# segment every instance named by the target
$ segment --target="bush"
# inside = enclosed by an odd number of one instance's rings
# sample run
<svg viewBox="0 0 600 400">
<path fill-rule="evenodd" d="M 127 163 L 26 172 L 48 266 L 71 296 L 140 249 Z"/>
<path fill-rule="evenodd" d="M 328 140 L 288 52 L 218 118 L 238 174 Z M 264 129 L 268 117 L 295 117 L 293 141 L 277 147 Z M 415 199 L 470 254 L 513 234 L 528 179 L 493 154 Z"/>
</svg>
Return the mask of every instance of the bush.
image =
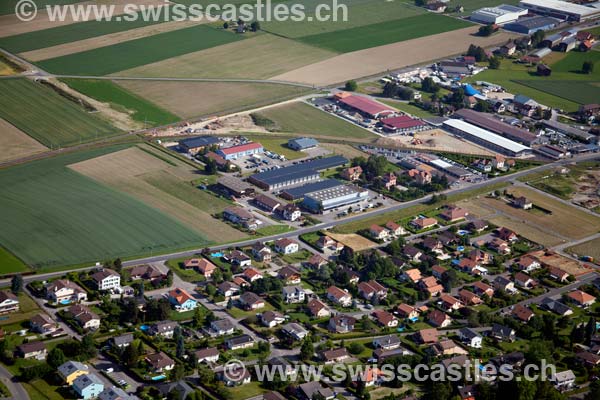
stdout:
<svg viewBox="0 0 600 400">
<path fill-rule="evenodd" d="M 355 342 L 348 344 L 348 350 L 351 354 L 355 355 L 359 354 L 364 351 L 365 347 L 365 346 L 359 343 Z"/>
<path fill-rule="evenodd" d="M 356 91 L 358 86 L 356 82 L 357 81 L 351 80 L 346 82 L 345 87 L 344 87 L 346 91 Z"/>
</svg>

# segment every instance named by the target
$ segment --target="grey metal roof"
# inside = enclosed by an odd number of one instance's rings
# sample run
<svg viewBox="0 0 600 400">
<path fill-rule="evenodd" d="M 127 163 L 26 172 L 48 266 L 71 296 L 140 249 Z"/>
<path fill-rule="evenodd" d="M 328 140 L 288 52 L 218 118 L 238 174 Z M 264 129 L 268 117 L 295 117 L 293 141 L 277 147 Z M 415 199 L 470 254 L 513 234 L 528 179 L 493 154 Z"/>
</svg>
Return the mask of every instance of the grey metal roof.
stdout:
<svg viewBox="0 0 600 400">
<path fill-rule="evenodd" d="M 269 185 L 272 185 L 307 176 L 313 175 L 318 171 L 333 167 L 341 166 L 349 162 L 347 159 L 341 156 L 332 156 L 329 157 L 317 159 L 293 165 L 279 169 L 275 169 L 252 175 L 251 178 L 255 180 L 263 182 Z"/>
<path fill-rule="evenodd" d="M 302 198 L 306 193 L 316 192 L 315 191 L 326 189 L 337 186 L 342 185 L 342 182 L 334 179 L 327 179 L 320 181 L 311 183 L 297 187 L 284 190 L 284 193 L 294 199 Z"/>
<path fill-rule="evenodd" d="M 189 148 L 208 146 L 219 143 L 219 138 L 212 136 L 200 136 L 198 137 L 189 138 L 179 141 L 179 145 L 183 145 Z"/>
</svg>

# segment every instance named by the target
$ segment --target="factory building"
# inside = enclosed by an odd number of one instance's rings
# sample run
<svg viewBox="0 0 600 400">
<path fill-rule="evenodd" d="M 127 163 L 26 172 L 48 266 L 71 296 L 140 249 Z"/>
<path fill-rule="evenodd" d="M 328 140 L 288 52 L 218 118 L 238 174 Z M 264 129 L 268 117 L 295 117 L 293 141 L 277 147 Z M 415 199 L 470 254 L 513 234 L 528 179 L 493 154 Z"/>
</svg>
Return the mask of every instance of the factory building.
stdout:
<svg viewBox="0 0 600 400">
<path fill-rule="evenodd" d="M 379 118 L 388 115 L 394 114 L 396 111 L 383 104 L 369 98 L 369 97 L 357 95 L 346 92 L 335 93 L 334 99 L 343 107 L 359 113 L 369 118 Z"/>
<path fill-rule="evenodd" d="M 510 5 L 503 4 L 495 7 L 488 7 L 482 8 L 472 13 L 471 18 L 473 21 L 486 24 L 503 24 L 515 21 L 519 18 L 528 14 L 528 10 Z"/>
<path fill-rule="evenodd" d="M 339 207 L 357 203 L 367 199 L 369 194 L 367 190 L 358 187 L 354 185 L 340 185 L 315 191 L 310 193 L 306 193 L 302 202 L 303 206 L 313 212 L 321 212 L 330 210 Z"/>
<path fill-rule="evenodd" d="M 179 141 L 179 148 L 183 151 L 190 154 L 194 155 L 206 148 L 215 145 L 219 144 L 219 138 L 215 136 L 198 136 L 200 137 L 187 138 Z"/>
<path fill-rule="evenodd" d="M 319 171 L 344 165 L 349 162 L 346 158 L 339 156 L 334 156 L 312 160 L 279 169 L 275 169 L 255 174 L 249 177 L 248 181 L 253 184 L 267 191 L 282 189 L 287 187 L 299 185 L 310 182 L 315 181 L 320 179 Z"/>
<path fill-rule="evenodd" d="M 545 15 L 563 20 L 580 22 L 600 16 L 600 9 L 581 5 L 565 1 L 557 0 L 522 0 L 519 5 L 535 13 Z"/>
<path fill-rule="evenodd" d="M 296 151 L 301 151 L 316 147 L 319 144 L 318 141 L 312 138 L 303 137 L 299 137 L 301 138 L 290 139 L 287 144 L 288 147 Z"/>
<path fill-rule="evenodd" d="M 530 148 L 481 128 L 458 119 L 449 119 L 443 123 L 443 127 L 449 131 L 470 141 L 476 143 L 494 151 L 514 157 L 524 155 L 530 153 L 531 149 Z"/>
<path fill-rule="evenodd" d="M 527 35 L 531 35 L 539 30 L 545 31 L 550 30 L 557 26 L 561 22 L 554 18 L 549 17 L 545 16 L 536 16 L 530 17 L 522 18 L 516 21 L 508 23 L 503 26 L 503 29 Z"/>
<path fill-rule="evenodd" d="M 302 198 L 304 194 L 320 190 L 331 188 L 342 184 L 341 182 L 335 179 L 326 179 L 306 184 L 301 186 L 290 188 L 285 189 L 280 193 L 280 197 L 292 201 L 298 200 Z"/>
<path fill-rule="evenodd" d="M 514 141 L 530 146 L 538 140 L 537 136 L 524 129 L 513 126 L 505 123 L 496 118 L 491 114 L 478 112 L 470 109 L 461 109 L 454 113 L 454 116 L 479 127 L 500 135 Z"/>
<path fill-rule="evenodd" d="M 242 144 L 226 148 L 222 148 L 217 151 L 217 154 L 221 156 L 226 160 L 234 160 L 246 156 L 263 153 L 265 148 L 259 143 L 250 142 L 248 143 Z"/>
</svg>

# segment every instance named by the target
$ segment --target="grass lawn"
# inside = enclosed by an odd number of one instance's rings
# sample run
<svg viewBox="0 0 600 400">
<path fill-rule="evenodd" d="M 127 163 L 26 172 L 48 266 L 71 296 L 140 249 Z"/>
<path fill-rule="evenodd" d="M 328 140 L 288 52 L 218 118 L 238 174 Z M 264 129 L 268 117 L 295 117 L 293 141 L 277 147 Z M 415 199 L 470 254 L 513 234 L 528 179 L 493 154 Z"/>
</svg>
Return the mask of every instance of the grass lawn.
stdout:
<svg viewBox="0 0 600 400">
<path fill-rule="evenodd" d="M 112 108 L 121 111 L 131 113 L 133 119 L 139 122 L 143 122 L 148 126 L 159 126 L 177 122 L 180 118 L 175 115 L 140 97 L 132 93 L 110 81 L 104 80 L 72 79 L 63 80 L 72 88 L 90 97 L 102 102 L 110 103 Z"/>
<path fill-rule="evenodd" d="M 256 230 L 256 233 L 263 236 L 268 236 L 285 233 L 288 232 L 295 230 L 294 228 L 287 225 L 277 224 L 279 225 L 272 225 L 263 227 Z"/>
<path fill-rule="evenodd" d="M 30 320 L 32 316 L 39 314 L 40 310 L 36 302 L 30 297 L 24 293 L 20 293 L 18 296 L 20 308 L 18 312 L 15 312 L 5 315 L 6 319 L 0 320 L 0 325 L 4 326 L 5 325 L 16 324 L 21 322 Z"/>
<path fill-rule="evenodd" d="M 250 383 L 234 387 L 230 387 L 226 388 L 230 400 L 241 400 L 257 396 L 261 394 L 266 392 L 267 390 L 260 387 L 260 382 L 252 381 Z"/>
<path fill-rule="evenodd" d="M 238 319 L 256 315 L 258 313 L 262 313 L 266 311 L 273 311 L 274 308 L 269 302 L 265 301 L 265 307 L 255 310 L 246 311 L 236 306 L 226 310 L 232 317 Z"/>
<path fill-rule="evenodd" d="M 300 158 L 306 157 L 306 154 L 300 151 L 290 149 L 287 145 L 289 138 L 278 138 L 274 137 L 264 136 L 244 135 L 252 139 L 252 140 L 260 142 L 266 150 L 285 156 L 288 160 L 292 160 Z"/>
<path fill-rule="evenodd" d="M 195 25 L 195 26 L 158 34 L 113 45 L 55 58 L 42 61 L 38 63 L 45 70 L 66 75 L 89 75 L 98 76 L 105 75 L 197 51 L 225 44 L 238 40 L 242 40 L 242 36 L 221 29 L 217 29 L 207 25 Z"/>
<path fill-rule="evenodd" d="M 119 133 L 119 131 L 107 122 L 86 112 L 83 108 L 61 96 L 50 88 L 27 79 L 5 79 L 0 81 L 0 116 L 47 147 L 68 146 Z"/>
<path fill-rule="evenodd" d="M 299 102 L 271 108 L 267 110 L 262 111 L 258 114 L 271 120 L 284 132 L 292 132 L 301 134 L 348 138 L 375 138 L 375 135 L 368 131 L 318 109 L 310 105 Z"/>
<path fill-rule="evenodd" d="M 132 21 L 118 21 L 114 20 L 110 21 L 99 21 L 93 20 L 69 24 L 41 30 L 38 30 L 8 37 L 0 38 L 0 46 L 8 50 L 13 53 L 21 53 L 86 39 L 95 37 L 142 27 L 162 22 L 162 16 L 161 19 L 150 19 L 146 21 L 142 18 Z"/>
<path fill-rule="evenodd" d="M 0 274 L 9 274 L 11 273 L 28 271 L 29 269 L 24 263 L 12 254 L 7 250 L 0 246 L 0 261 L 1 269 Z"/>
<path fill-rule="evenodd" d="M 124 258 L 200 246 L 208 243 L 204 238 L 179 222 L 138 200 L 94 181 L 70 169 L 68 165 L 123 149 L 128 145 L 123 145 L 78 152 L 21 165 L 0 171 L 0 186 L 4 189 L 0 202 L 0 218 L 3 222 L 3 228 L 0 232 L 0 243 L 30 266 L 49 268 L 99 261 L 120 257 Z"/>
<path fill-rule="evenodd" d="M 286 262 L 290 264 L 293 264 L 305 261 L 306 260 L 310 257 L 312 253 L 305 249 L 300 249 L 298 252 L 281 256 L 282 259 Z"/>
<path fill-rule="evenodd" d="M 322 48 L 342 53 L 354 51 L 403 41 L 469 27 L 471 23 L 461 20 L 435 14 L 429 13 L 393 21 L 387 21 L 374 24 L 331 32 L 307 36 L 300 38 L 302 42 Z"/>
<path fill-rule="evenodd" d="M 205 280 L 204 276 L 195 270 L 193 269 L 185 269 L 181 266 L 184 260 L 188 259 L 189 257 L 181 258 L 168 260 L 166 263 L 169 268 L 183 280 L 189 282 L 196 282 L 200 281 Z"/>
<path fill-rule="evenodd" d="M 436 115 L 429 112 L 414 105 L 404 102 L 396 101 L 389 99 L 377 99 L 383 103 L 393 107 L 404 112 L 416 117 L 423 118 L 428 118 Z"/>
</svg>

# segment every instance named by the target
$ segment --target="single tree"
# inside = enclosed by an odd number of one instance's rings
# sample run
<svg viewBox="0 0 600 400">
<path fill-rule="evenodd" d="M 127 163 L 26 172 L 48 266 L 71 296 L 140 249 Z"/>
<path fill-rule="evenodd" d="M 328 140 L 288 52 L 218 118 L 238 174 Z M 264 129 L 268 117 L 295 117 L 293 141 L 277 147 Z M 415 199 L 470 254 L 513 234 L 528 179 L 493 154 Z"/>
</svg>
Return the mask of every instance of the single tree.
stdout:
<svg viewBox="0 0 600 400">
<path fill-rule="evenodd" d="M 358 86 L 356 82 L 357 81 L 351 80 L 346 82 L 345 87 L 344 87 L 346 91 L 356 91 Z"/>
<path fill-rule="evenodd" d="M 23 288 L 23 278 L 19 273 L 12 278 L 11 283 L 11 289 L 14 294 L 17 295 L 22 292 Z"/>
<path fill-rule="evenodd" d="M 589 61 L 585 61 L 582 66 L 582 72 L 586 74 L 590 74 L 593 72 L 594 68 L 594 64 L 593 62 L 588 60 Z"/>
</svg>

